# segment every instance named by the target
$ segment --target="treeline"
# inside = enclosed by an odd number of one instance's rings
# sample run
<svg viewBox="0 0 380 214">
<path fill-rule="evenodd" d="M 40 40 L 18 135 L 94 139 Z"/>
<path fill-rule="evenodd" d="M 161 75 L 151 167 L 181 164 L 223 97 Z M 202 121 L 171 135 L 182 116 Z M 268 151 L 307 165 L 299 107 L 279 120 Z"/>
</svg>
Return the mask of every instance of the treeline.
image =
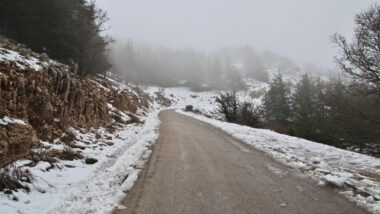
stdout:
<svg viewBox="0 0 380 214">
<path fill-rule="evenodd" d="M 332 80 L 328 82 L 324 82 L 318 79 L 313 79 L 309 75 L 305 74 L 292 92 L 291 87 L 283 81 L 281 74 L 278 74 L 270 83 L 270 89 L 265 93 L 262 105 L 257 105 L 247 102 L 240 102 L 237 93 L 233 91 L 229 92 L 221 93 L 217 99 L 218 107 L 218 112 L 222 114 L 227 121 L 245 125 L 257 128 L 267 128 L 282 133 L 303 138 L 314 141 L 339 147 L 344 148 L 351 146 L 357 147 L 361 150 L 371 144 L 380 144 L 380 96 L 376 94 L 365 96 L 357 92 L 363 88 L 358 88 L 340 79 Z"/>
<path fill-rule="evenodd" d="M 359 145 L 361 150 L 365 144 L 380 144 L 380 131 L 379 127 L 380 117 L 380 97 L 374 94 L 366 96 L 356 93 L 359 89 L 340 80 L 333 80 L 325 84 L 319 80 L 314 80 L 307 75 L 303 76 L 292 94 L 286 86 L 285 87 L 280 74 L 271 82 L 269 91 L 265 95 L 262 108 L 263 112 L 264 126 L 286 134 L 293 135 L 319 142 L 336 146 Z"/>
<path fill-rule="evenodd" d="M 302 78 L 293 89 L 284 82 L 281 73 L 271 80 L 269 90 L 265 93 L 262 105 L 248 108 L 248 117 L 246 103 L 238 103 L 236 93 L 222 93 L 217 100 L 219 106 L 218 111 L 224 115 L 227 121 L 258 127 L 268 128 L 283 133 L 327 144 L 345 148 L 351 145 L 358 146 L 360 150 L 375 145 L 380 145 L 380 41 L 379 37 L 380 33 L 380 5 L 374 5 L 364 12 L 356 16 L 355 22 L 356 26 L 353 41 L 349 42 L 342 36 L 335 34 L 331 39 L 340 48 L 341 54 L 336 60 L 344 76 L 340 78 L 326 82 L 313 78 L 306 74 Z M 378 156 L 380 151 L 369 151 L 376 152 Z"/>
<path fill-rule="evenodd" d="M 139 44 L 136 44 L 131 41 L 123 45 L 118 45 L 113 47 L 111 56 L 113 67 L 113 72 L 122 76 L 126 79 L 137 83 L 148 84 L 152 84 L 166 87 L 171 86 L 179 86 L 184 84 L 196 90 L 223 89 L 241 89 L 245 87 L 243 78 L 251 78 L 265 82 L 269 79 L 267 71 L 268 66 L 278 63 L 287 66 L 293 65 L 290 59 L 286 62 L 280 57 L 267 51 L 262 54 L 257 53 L 252 47 L 226 48 L 210 53 L 199 51 L 192 49 L 176 49 Z"/>
<path fill-rule="evenodd" d="M 51 57 L 66 63 L 76 63 L 79 74 L 103 73 L 110 67 L 106 55 L 106 47 L 110 40 L 100 35 L 103 30 L 108 19 L 106 13 L 100 9 L 96 8 L 95 3 L 84 0 L 0 0 L 0 34 L 24 44 L 25 44 L 33 50 L 40 53 L 45 52 Z"/>
</svg>

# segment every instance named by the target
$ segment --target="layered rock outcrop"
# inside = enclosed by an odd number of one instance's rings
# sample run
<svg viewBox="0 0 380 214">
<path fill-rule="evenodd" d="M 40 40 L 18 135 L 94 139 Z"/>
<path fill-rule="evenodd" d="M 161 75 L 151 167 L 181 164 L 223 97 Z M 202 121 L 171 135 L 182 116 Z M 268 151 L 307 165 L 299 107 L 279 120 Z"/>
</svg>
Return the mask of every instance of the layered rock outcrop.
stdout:
<svg viewBox="0 0 380 214">
<path fill-rule="evenodd" d="M 70 67 L 48 59 L 45 54 L 39 55 L 22 46 L 13 43 L 1 37 L 0 42 L 0 54 L 9 50 L 17 52 L 25 60 L 38 58 L 36 66 L 32 67 L 15 56 L 16 60 L 0 59 L 0 119 L 5 117 L 21 119 L 26 125 L 16 124 L 0 125 L 0 167 L 28 155 L 32 148 L 40 147 L 39 140 L 47 141 L 52 143 L 55 139 L 62 137 L 69 127 L 86 130 L 103 126 L 114 121 L 126 123 L 139 122 L 138 118 L 134 116 L 137 110 L 143 106 L 148 109 L 148 97 L 140 96 L 127 90 L 120 90 L 112 86 L 112 82 L 99 76 L 89 77 L 81 77 L 72 72 Z M 120 114 L 130 115 L 130 121 L 122 121 Z"/>
</svg>

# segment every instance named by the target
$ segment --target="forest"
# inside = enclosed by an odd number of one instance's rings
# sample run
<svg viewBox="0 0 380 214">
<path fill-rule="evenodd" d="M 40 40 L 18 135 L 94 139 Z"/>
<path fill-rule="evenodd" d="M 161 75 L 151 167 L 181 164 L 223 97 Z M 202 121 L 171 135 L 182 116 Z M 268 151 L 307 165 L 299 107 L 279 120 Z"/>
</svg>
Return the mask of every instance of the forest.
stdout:
<svg viewBox="0 0 380 214">
<path fill-rule="evenodd" d="M 107 45 L 113 40 L 100 34 L 107 29 L 107 21 L 109 20 L 105 11 L 97 8 L 94 1 L 78 0 L 56 0 L 52 1 L 42 0 L 24 0 L 20 1 L 6 0 L 0 0 L 0 34 L 26 45 L 34 51 L 41 53 L 45 53 L 49 56 L 68 64 L 76 65 L 78 73 L 82 75 L 104 73 L 111 67 L 106 54 Z"/>
</svg>

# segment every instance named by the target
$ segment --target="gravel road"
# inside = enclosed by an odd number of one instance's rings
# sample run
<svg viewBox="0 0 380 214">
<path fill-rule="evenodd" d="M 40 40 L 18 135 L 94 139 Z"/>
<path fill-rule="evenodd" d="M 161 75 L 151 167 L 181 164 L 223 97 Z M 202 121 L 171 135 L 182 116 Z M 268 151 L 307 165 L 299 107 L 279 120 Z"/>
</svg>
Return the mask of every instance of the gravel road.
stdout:
<svg viewBox="0 0 380 214">
<path fill-rule="evenodd" d="M 319 213 L 323 214 L 332 213 L 330 214 L 367 213 L 339 194 L 337 190 L 331 187 L 319 187 L 315 182 L 303 177 L 300 173 L 273 160 L 263 153 L 245 145 L 219 130 L 204 123 L 171 111 L 164 111 L 159 114 L 162 122 L 160 129 L 160 137 L 154 147 L 152 155 L 141 173 L 139 179 L 121 204 L 128 208 L 113 211 L 118 214 L 130 213 L 145 214 L 158 214 L 213 213 L 218 214 L 225 213 L 238 214 L 243 213 L 252 214 L 256 213 L 265 214 L 277 213 L 308 214 Z"/>
</svg>

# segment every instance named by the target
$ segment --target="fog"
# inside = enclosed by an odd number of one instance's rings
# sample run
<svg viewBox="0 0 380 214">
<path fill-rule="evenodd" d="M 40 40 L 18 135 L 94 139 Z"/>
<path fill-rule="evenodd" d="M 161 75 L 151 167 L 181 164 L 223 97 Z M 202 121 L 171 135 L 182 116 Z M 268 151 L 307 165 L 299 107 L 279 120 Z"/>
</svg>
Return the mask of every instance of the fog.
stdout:
<svg viewBox="0 0 380 214">
<path fill-rule="evenodd" d="M 293 59 L 299 64 L 310 63 L 326 68 L 334 67 L 333 58 L 336 54 L 336 50 L 329 39 L 330 35 L 337 32 L 349 37 L 352 35 L 353 21 L 355 14 L 367 8 L 373 3 L 378 2 L 373 0 L 320 0 L 316 1 L 294 0 L 270 0 L 266 1 L 252 0 L 162 0 L 97 0 L 97 5 L 107 11 L 111 21 L 111 28 L 107 33 L 119 41 L 130 39 L 147 43 L 181 48 L 188 47 L 205 50 L 212 50 L 227 46 L 249 45 L 260 51 L 268 49 Z"/>
</svg>

